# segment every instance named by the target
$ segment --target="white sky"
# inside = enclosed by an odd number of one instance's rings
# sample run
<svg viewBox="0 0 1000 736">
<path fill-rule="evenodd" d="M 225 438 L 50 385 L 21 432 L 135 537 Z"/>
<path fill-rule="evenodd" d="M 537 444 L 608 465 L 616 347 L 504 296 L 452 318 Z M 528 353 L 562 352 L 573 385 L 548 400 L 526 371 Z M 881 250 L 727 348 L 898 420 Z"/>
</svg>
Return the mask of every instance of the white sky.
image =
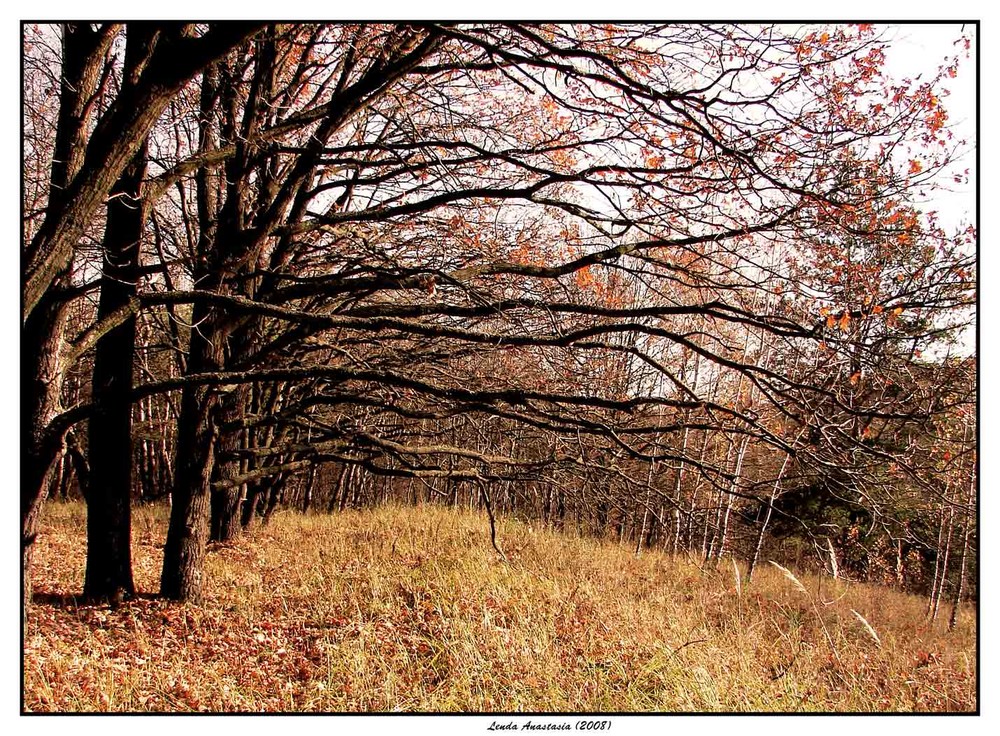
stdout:
<svg viewBox="0 0 1000 736">
<path fill-rule="evenodd" d="M 976 175 L 974 147 L 977 143 L 975 125 L 976 97 L 975 78 L 976 28 L 968 24 L 963 32 L 973 41 L 970 59 L 960 58 L 958 78 L 947 80 L 945 87 L 951 94 L 941 100 L 949 114 L 948 124 L 957 140 L 968 140 L 968 151 L 956 167 L 956 173 L 969 167 L 971 176 L 968 184 L 958 185 L 946 179 L 953 192 L 949 194 L 942 192 L 936 193 L 930 208 L 940 210 L 944 226 L 958 226 L 961 221 L 974 222 Z M 963 35 L 962 24 L 936 24 L 932 25 L 906 25 L 889 31 L 886 37 L 894 40 L 886 56 L 886 67 L 893 76 L 915 78 L 921 74 L 924 81 L 931 79 L 945 61 L 961 49 L 953 43 Z"/>
</svg>

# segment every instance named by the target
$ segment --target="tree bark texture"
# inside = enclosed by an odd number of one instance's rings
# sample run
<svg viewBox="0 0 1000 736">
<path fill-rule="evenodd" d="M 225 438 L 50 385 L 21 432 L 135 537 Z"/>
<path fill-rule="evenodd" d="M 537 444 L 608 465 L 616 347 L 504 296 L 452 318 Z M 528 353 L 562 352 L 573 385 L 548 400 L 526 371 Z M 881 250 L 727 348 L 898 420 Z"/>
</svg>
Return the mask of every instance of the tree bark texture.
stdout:
<svg viewBox="0 0 1000 736">
<path fill-rule="evenodd" d="M 21 408 L 22 442 L 21 500 L 23 599 L 28 602 L 31 596 L 30 567 L 32 547 L 37 531 L 37 522 L 54 467 L 61 454 L 62 438 L 50 430 L 50 424 L 61 410 L 61 397 L 67 365 L 64 355 L 67 304 L 58 293 L 59 288 L 70 286 L 70 257 L 49 273 L 46 290 L 39 292 L 22 330 Z M 92 30 L 90 24 L 65 24 L 63 28 L 63 57 L 59 104 L 49 185 L 48 209 L 57 210 L 65 206 L 70 182 L 74 180 L 83 162 L 88 104 L 99 82 L 103 54 L 110 40 L 107 33 Z M 29 246 L 22 254 L 22 279 L 27 279 L 35 251 Z"/>
<path fill-rule="evenodd" d="M 210 540 L 218 542 L 229 542 L 239 535 L 242 529 L 240 512 L 241 500 L 244 496 L 245 484 L 226 484 L 211 490 L 211 525 Z M 220 406 L 219 423 L 224 426 L 242 417 L 250 392 L 250 385 L 243 384 L 232 391 L 223 398 Z M 216 465 L 214 477 L 216 481 L 229 481 L 241 474 L 239 462 L 234 456 L 220 457 Z M 218 455 L 223 456 L 240 448 L 240 432 L 237 430 L 221 431 L 218 441 Z"/>
<path fill-rule="evenodd" d="M 92 476 L 101 480 L 88 490 L 88 546 L 84 596 L 91 599 L 107 598 L 122 590 L 128 597 L 135 594 L 131 565 L 132 404 L 130 396 L 136 336 L 136 318 L 132 316 L 103 336 L 97 343 L 93 377 L 93 399 L 95 407 L 89 426 L 89 451 Z M 113 313 L 135 296 L 139 262 L 139 250 L 144 221 L 138 193 L 146 169 L 144 144 L 112 192 L 104 241 L 104 274 L 102 278 L 98 320 Z"/>
<path fill-rule="evenodd" d="M 179 422 L 175 482 L 161 578 L 161 595 L 169 599 L 198 602 L 203 596 L 203 564 L 209 532 L 209 523 L 212 473 L 214 462 L 216 431 L 214 416 L 218 398 L 214 389 L 200 387 L 186 390 L 182 398 L 181 418 Z"/>
<path fill-rule="evenodd" d="M 84 597 L 93 600 L 135 595 L 131 558 L 132 423 L 132 390 L 136 335 L 136 317 L 132 315 L 102 336 L 96 344 L 93 374 L 93 401 L 95 409 L 90 419 L 88 441 L 91 477 L 100 480 L 90 486 L 87 498 L 87 519 L 88 541 Z M 140 261 L 140 249 L 145 219 L 141 199 L 141 187 L 146 172 L 147 140 L 143 141 L 111 191 L 104 237 L 101 288 L 97 319 L 104 319 L 126 305 L 136 295 Z M 123 73 L 123 90 L 137 84 L 144 64 L 152 50 L 156 34 L 152 27 L 141 25 L 128 34 Z"/>
</svg>

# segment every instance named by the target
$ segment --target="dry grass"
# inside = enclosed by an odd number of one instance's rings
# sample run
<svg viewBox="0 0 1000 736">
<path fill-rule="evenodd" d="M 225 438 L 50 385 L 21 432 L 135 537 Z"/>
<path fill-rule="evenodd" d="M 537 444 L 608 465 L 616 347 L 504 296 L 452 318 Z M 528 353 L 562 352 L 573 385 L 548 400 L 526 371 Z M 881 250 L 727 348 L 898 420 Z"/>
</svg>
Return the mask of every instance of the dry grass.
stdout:
<svg viewBox="0 0 1000 736">
<path fill-rule="evenodd" d="M 39 600 L 28 611 L 24 645 L 24 707 L 31 711 L 618 711 L 968 711 L 976 709 L 975 615 L 963 610 L 955 633 L 923 621 L 924 600 L 885 589 L 803 576 L 764 565 L 751 583 L 737 579 L 728 564 L 717 571 L 654 553 L 637 558 L 624 548 L 531 529 L 519 522 L 501 521 L 499 531 L 510 563 L 500 562 L 490 546 L 486 518 L 438 508 L 390 509 L 325 516 L 281 515 L 253 538 L 213 551 L 209 558 L 207 601 L 199 608 L 144 598 L 115 609 L 77 605 L 71 597 L 83 587 L 83 507 L 50 503 L 36 553 Z M 165 512 L 142 510 L 137 513 L 134 550 L 137 586 L 143 591 L 157 590 Z"/>
</svg>

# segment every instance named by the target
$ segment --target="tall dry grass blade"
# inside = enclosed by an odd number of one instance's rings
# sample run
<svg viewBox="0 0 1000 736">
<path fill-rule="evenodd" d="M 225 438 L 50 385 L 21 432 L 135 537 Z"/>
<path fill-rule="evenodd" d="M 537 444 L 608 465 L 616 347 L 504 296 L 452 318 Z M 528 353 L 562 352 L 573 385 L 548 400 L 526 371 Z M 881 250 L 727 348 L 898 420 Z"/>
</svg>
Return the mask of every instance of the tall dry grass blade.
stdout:
<svg viewBox="0 0 1000 736">
<path fill-rule="evenodd" d="M 834 579 L 838 579 L 839 573 L 838 565 L 835 551 L 831 539 L 827 536 L 827 545 L 831 564 L 832 576 Z"/>
<path fill-rule="evenodd" d="M 857 611 L 853 609 L 850 610 L 862 625 L 865 630 L 870 636 L 876 644 L 877 646 L 882 647 L 881 642 L 877 633 L 867 620 Z"/>
<path fill-rule="evenodd" d="M 742 588 L 740 571 L 734 558 L 730 558 L 733 566 L 736 590 L 738 597 L 742 597 Z"/>
<path fill-rule="evenodd" d="M 805 587 L 796 577 L 791 571 L 772 560 L 770 564 L 779 569 L 786 578 L 791 581 L 796 588 L 797 589 L 804 594 L 808 595 L 808 591 Z"/>
</svg>

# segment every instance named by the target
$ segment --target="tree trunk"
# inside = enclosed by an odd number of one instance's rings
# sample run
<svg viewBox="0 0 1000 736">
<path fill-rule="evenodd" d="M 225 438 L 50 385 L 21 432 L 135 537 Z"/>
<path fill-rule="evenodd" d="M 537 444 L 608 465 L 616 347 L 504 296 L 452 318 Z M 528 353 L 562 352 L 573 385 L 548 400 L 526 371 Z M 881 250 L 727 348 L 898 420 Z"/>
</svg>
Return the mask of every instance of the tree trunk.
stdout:
<svg viewBox="0 0 1000 736">
<path fill-rule="evenodd" d="M 67 304 L 56 295 L 57 288 L 70 286 L 71 252 L 58 267 L 50 267 L 43 288 L 39 288 L 27 308 L 22 334 L 21 421 L 22 452 L 21 485 L 23 598 L 27 603 L 31 597 L 30 564 L 38 518 L 61 448 L 59 432 L 51 432 L 49 425 L 61 409 L 61 397 L 66 367 L 63 355 Z M 49 186 L 47 211 L 57 211 L 67 205 L 67 189 L 83 164 L 87 132 L 87 105 L 99 82 L 104 52 L 110 40 L 109 34 L 94 31 L 90 24 L 69 24 L 63 26 L 60 97 Z M 22 283 L 27 287 L 36 268 L 36 257 L 45 254 L 29 246 L 22 254 Z"/>
<path fill-rule="evenodd" d="M 944 547 L 940 573 L 937 590 L 933 592 L 932 599 L 931 620 L 936 620 L 939 611 L 941 600 L 945 593 L 947 582 L 947 578 L 952 536 L 954 524 L 954 506 L 948 506 L 948 519 L 946 527 Z"/>
<path fill-rule="evenodd" d="M 343 463 L 337 476 L 337 480 L 330 495 L 327 509 L 327 513 L 333 513 L 337 507 L 339 499 L 343 490 L 345 483 L 348 467 L 346 463 Z"/>
<path fill-rule="evenodd" d="M 352 465 L 348 467 L 346 476 L 343 480 L 342 490 L 338 510 L 342 513 L 347 506 L 348 501 L 352 488 L 357 483 L 357 466 Z"/>
<path fill-rule="evenodd" d="M 261 480 L 248 484 L 245 498 L 241 501 L 241 527 L 244 532 L 252 528 L 254 520 L 257 515 L 257 509 L 262 492 Z"/>
<path fill-rule="evenodd" d="M 791 456 L 787 453 L 772 489 L 764 519 L 759 530 L 753 553 L 749 560 L 746 578 L 748 583 L 751 579 L 758 563 L 766 532 L 767 527 L 769 523 L 773 512 L 774 504 L 779 492 L 782 480 L 788 466 Z"/>
<path fill-rule="evenodd" d="M 245 485 L 227 485 L 221 488 L 213 488 L 211 492 L 211 511 L 210 540 L 218 542 L 229 542 L 236 538 L 242 530 L 240 514 L 241 499 L 245 496 Z M 250 384 L 242 384 L 225 396 L 221 401 L 219 416 L 219 423 L 224 426 L 243 417 L 244 409 L 250 397 Z M 234 456 L 221 457 L 216 466 L 215 481 L 225 481 L 237 477 L 240 473 L 240 461 Z M 217 441 L 217 454 L 222 456 L 233 452 L 240 448 L 240 430 L 223 430 Z"/>
<path fill-rule="evenodd" d="M 65 324 L 65 306 L 47 298 L 27 321 L 22 334 L 22 350 L 26 366 L 21 379 L 21 434 L 23 442 L 21 476 L 22 560 L 24 569 L 25 599 L 30 599 L 30 566 L 31 548 L 35 538 L 38 517 L 57 462 L 61 453 L 61 438 L 49 431 L 49 424 L 61 410 L 60 395 L 65 374 L 62 353 Z"/>
<path fill-rule="evenodd" d="M 315 463 L 309 466 L 308 476 L 305 483 L 303 493 L 302 510 L 303 514 L 308 513 L 311 503 L 313 497 L 314 487 L 316 480 L 316 472 L 317 466 Z"/>
<path fill-rule="evenodd" d="M 905 590 L 905 573 L 904 556 L 903 541 L 901 538 L 896 540 L 896 561 L 895 570 L 896 584 L 901 590 Z"/>
<path fill-rule="evenodd" d="M 229 542 L 239 536 L 243 528 L 241 513 L 241 508 L 244 490 L 242 486 L 212 489 L 210 499 L 211 512 L 210 533 L 210 540 L 214 542 Z M 232 467 L 229 463 L 225 463 L 224 467 Z M 225 476 L 218 475 L 216 479 L 221 479 Z"/>
<path fill-rule="evenodd" d="M 271 476 L 269 490 L 263 516 L 262 523 L 267 524 L 278 504 L 281 500 L 283 493 L 286 474 L 283 472 Z"/>
<path fill-rule="evenodd" d="M 214 472 L 217 435 L 216 417 L 221 389 L 190 385 L 183 390 L 178 425 L 177 456 L 172 504 L 161 577 L 161 594 L 169 599 L 198 601 L 203 591 L 203 563 L 209 532 L 211 508 L 211 484 Z M 220 182 L 217 170 L 205 168 L 200 171 L 196 179 L 199 233 L 193 278 L 207 291 L 220 291 L 224 277 L 221 266 L 224 260 L 217 248 L 216 238 L 220 221 L 219 193 Z M 222 370 L 225 360 L 225 346 L 228 332 L 221 324 L 223 317 L 203 300 L 196 300 L 192 307 L 192 324 L 198 327 L 191 332 L 187 374 Z M 213 66 L 203 74 L 200 103 L 202 116 L 199 126 L 199 152 L 208 152 L 219 147 L 213 112 L 217 97 L 218 72 Z"/>
<path fill-rule="evenodd" d="M 676 505 L 674 514 L 675 520 L 675 526 L 673 538 L 673 553 L 676 554 L 679 549 L 681 533 L 680 514 L 683 486 L 683 480 L 685 465 L 684 458 L 686 458 L 688 445 L 689 433 L 689 427 L 685 426 L 682 437 L 681 451 L 680 453 L 681 457 L 676 472 L 674 488 L 674 501 Z"/>
<path fill-rule="evenodd" d="M 87 522 L 88 542 L 84 597 L 93 600 L 110 598 L 122 590 L 127 598 L 135 594 L 131 562 L 132 412 L 130 396 L 136 335 L 136 320 L 134 315 L 101 337 L 96 346 L 93 376 L 93 401 L 96 409 L 90 419 L 88 439 L 92 483 L 87 496 Z M 144 143 L 112 192 L 104 240 L 104 268 L 97 319 L 103 319 L 127 304 L 136 292 L 140 245 L 144 222 L 143 211 L 139 201 L 139 189 L 146 170 L 146 147 Z M 125 69 L 126 77 L 142 57 L 137 52 L 133 39 L 129 39 Z"/>
<path fill-rule="evenodd" d="M 102 600 L 123 594 L 129 598 L 135 595 L 131 558 L 132 420 L 131 392 L 136 338 L 136 317 L 132 316 L 99 338 L 96 346 L 92 385 L 95 410 L 89 421 L 88 443 L 91 484 L 87 496 L 87 563 L 83 597 L 92 600 Z M 136 295 L 140 261 L 140 248 L 145 219 L 140 190 L 146 172 L 147 140 L 143 138 L 135 154 L 112 189 L 107 208 L 107 218 L 103 243 L 103 269 L 97 319 L 104 319 L 126 305 Z M 155 42 L 156 30 L 140 23 L 128 32 L 123 72 L 122 93 L 129 93 L 136 83 Z"/>
<path fill-rule="evenodd" d="M 647 527 L 652 495 L 652 487 L 655 462 L 650 462 L 646 482 L 646 494 L 645 499 L 639 532 L 637 535 L 634 553 L 637 557 L 641 552 L 641 548 L 644 543 L 649 547 L 649 541 L 647 538 Z M 652 532 L 652 527 L 649 531 Z"/>
<path fill-rule="evenodd" d="M 738 490 L 742 473 L 743 464 L 749 440 L 748 438 L 744 438 L 739 449 L 732 483 L 730 487 L 731 492 L 727 496 L 726 510 L 723 518 L 719 544 L 716 553 L 716 560 L 720 561 L 725 555 L 728 542 L 729 522 L 735 498 L 734 492 Z"/>
<path fill-rule="evenodd" d="M 956 628 L 959 607 L 965 594 L 968 554 L 973 518 L 971 511 L 975 503 L 976 475 L 972 473 L 964 518 L 964 529 L 962 547 L 960 555 L 959 576 L 958 583 L 949 620 L 948 630 L 952 631 Z"/>
<path fill-rule="evenodd" d="M 702 484 L 703 477 L 702 473 L 695 473 L 695 480 L 691 495 L 691 500 L 687 525 L 687 550 L 694 550 L 697 535 L 696 520 L 696 511 L 698 507 L 699 492 Z M 704 518 L 704 531 L 701 544 L 701 555 L 705 554 L 707 549 L 708 515 L 711 510 L 707 509 L 701 514 Z M 703 465 L 708 451 L 710 436 L 707 430 L 704 434 L 702 445 L 698 459 L 699 465 Z"/>
<path fill-rule="evenodd" d="M 212 488 L 218 440 L 220 388 L 197 386 L 184 388 L 178 422 L 177 454 L 173 497 L 161 578 L 161 594 L 169 599 L 196 601 L 201 598 L 203 581 L 202 569 L 210 525 Z M 222 317 L 202 301 L 195 301 L 192 321 L 200 327 L 192 332 L 190 356 L 188 363 L 189 373 L 220 371 L 223 365 L 226 340 L 230 331 L 221 322 Z M 236 511 L 231 517 L 235 524 Z"/>
<path fill-rule="evenodd" d="M 945 513 L 944 504 L 942 504 L 938 528 L 937 539 L 935 547 L 935 553 L 934 570 L 932 580 L 929 591 L 929 595 L 927 608 L 925 615 L 929 618 L 933 615 L 940 576 L 942 556 L 940 552 L 943 543 L 945 523 Z"/>
<path fill-rule="evenodd" d="M 170 599 L 196 602 L 201 599 L 203 592 L 203 565 L 208 534 L 212 472 L 214 465 L 215 439 L 214 412 L 218 400 L 215 392 L 205 388 L 185 390 L 182 400 L 181 417 L 179 421 L 175 482 L 161 578 L 161 595 Z"/>
</svg>

